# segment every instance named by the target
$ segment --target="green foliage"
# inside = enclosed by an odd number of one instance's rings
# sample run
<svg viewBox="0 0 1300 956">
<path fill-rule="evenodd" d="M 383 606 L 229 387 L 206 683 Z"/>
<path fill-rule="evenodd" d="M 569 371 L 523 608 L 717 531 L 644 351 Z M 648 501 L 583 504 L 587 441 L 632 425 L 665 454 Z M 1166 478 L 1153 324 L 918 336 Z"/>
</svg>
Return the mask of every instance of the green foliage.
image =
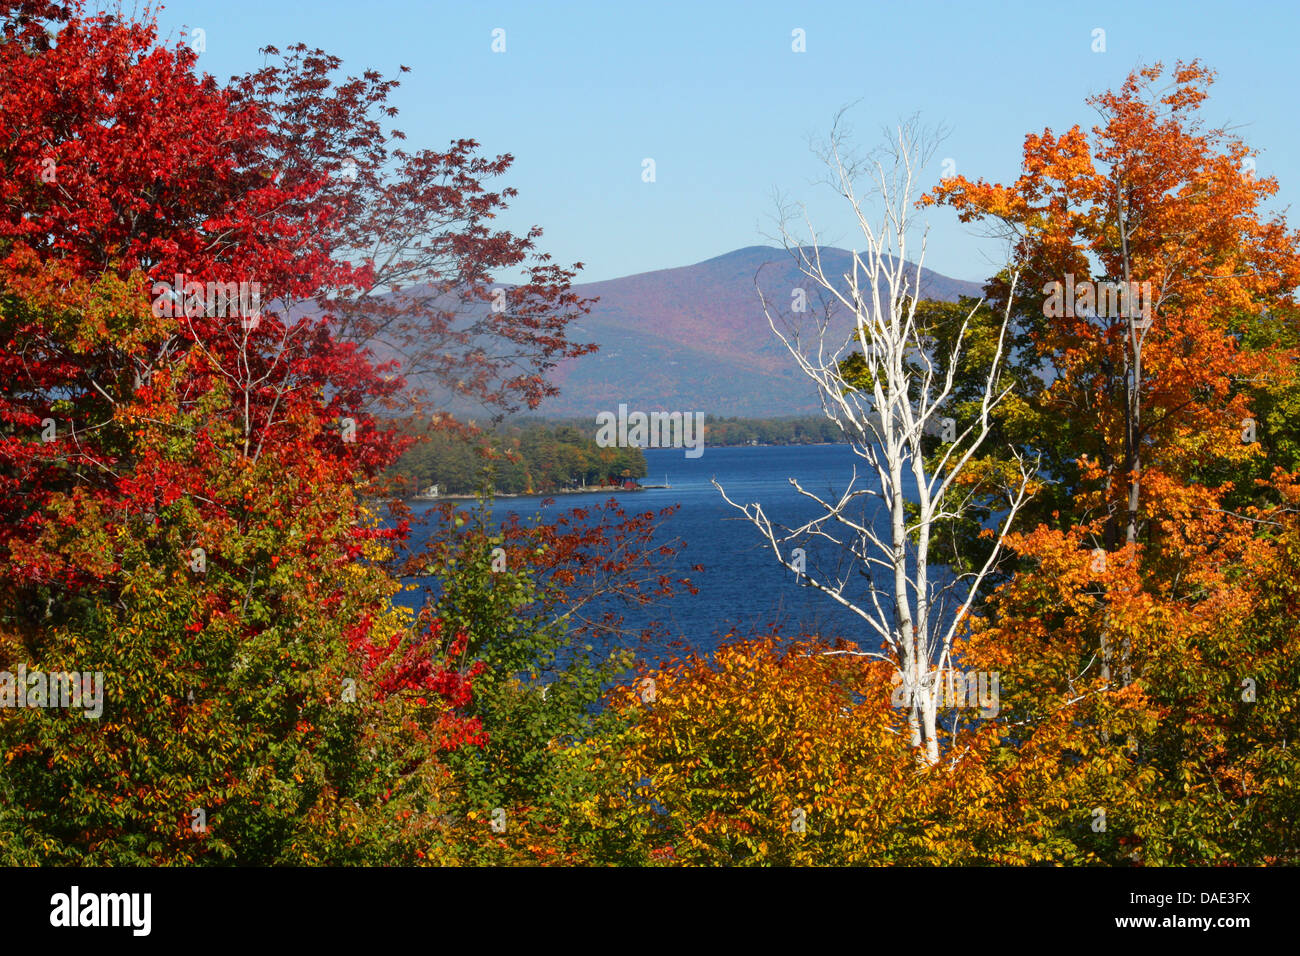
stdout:
<svg viewBox="0 0 1300 956">
<path fill-rule="evenodd" d="M 538 573 L 548 546 L 543 540 L 512 542 L 491 525 L 490 501 L 483 496 L 469 509 L 448 508 L 426 551 L 437 580 L 428 613 L 469 635 L 467 656 L 486 662 L 487 668 L 476 680 L 470 714 L 480 719 L 489 739 L 482 748 L 466 748 L 446 756 L 445 763 L 457 783 L 451 815 L 456 822 L 444 833 L 440 859 L 484 863 L 546 858 L 537 841 L 565 828 L 574 808 L 598 783 L 569 752 L 579 742 L 614 732 L 625 723 L 621 716 L 598 706 L 606 687 L 630 670 L 633 655 L 624 649 L 597 656 L 590 645 L 575 646 L 568 610 L 572 600 L 563 588 Z M 504 811 L 505 831 L 498 835 L 491 830 L 492 812 Z"/>
</svg>

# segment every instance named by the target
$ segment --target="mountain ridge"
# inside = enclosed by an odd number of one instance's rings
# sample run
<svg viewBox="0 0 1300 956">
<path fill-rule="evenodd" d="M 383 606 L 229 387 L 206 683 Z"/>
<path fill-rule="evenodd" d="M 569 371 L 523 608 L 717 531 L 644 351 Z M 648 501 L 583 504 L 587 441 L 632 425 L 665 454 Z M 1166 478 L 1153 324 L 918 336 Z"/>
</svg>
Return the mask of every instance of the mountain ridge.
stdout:
<svg viewBox="0 0 1300 956">
<path fill-rule="evenodd" d="M 816 413 L 820 410 L 814 385 L 798 372 L 792 358 L 768 326 L 755 285 L 757 275 L 764 295 L 780 306 L 793 302 L 795 288 L 805 289 L 809 319 L 818 307 L 814 284 L 798 271 L 790 250 L 756 244 L 691 264 L 574 285 L 580 296 L 599 298 L 591 312 L 570 326 L 572 338 L 601 346 L 596 353 L 562 362 L 549 376 L 562 392 L 541 404 L 538 414 L 560 416 L 589 415 L 625 404 L 637 410 L 701 411 L 722 416 L 767 417 Z M 920 293 L 926 297 L 955 302 L 960 295 L 980 296 L 981 285 L 921 269 Z M 851 267 L 851 252 L 827 246 L 820 251 L 828 275 L 841 275 Z M 842 331 L 847 334 L 849 317 L 842 315 Z"/>
</svg>

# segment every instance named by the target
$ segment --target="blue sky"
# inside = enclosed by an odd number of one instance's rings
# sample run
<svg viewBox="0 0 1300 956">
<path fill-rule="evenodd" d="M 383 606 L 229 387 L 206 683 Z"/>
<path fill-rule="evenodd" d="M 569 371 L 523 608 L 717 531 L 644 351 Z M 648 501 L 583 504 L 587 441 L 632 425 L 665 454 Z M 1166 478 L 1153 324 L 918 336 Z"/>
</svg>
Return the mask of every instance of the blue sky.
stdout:
<svg viewBox="0 0 1300 956">
<path fill-rule="evenodd" d="M 951 127 L 929 177 L 937 182 L 947 157 L 961 174 L 1006 181 L 1015 176 L 1025 133 L 1094 122 L 1085 97 L 1116 86 L 1139 64 L 1199 57 L 1220 74 L 1206 112 L 1209 121 L 1237 126 L 1245 141 L 1262 151 L 1256 168 L 1281 180 L 1278 209 L 1300 197 L 1300 131 L 1294 118 L 1296 9 L 1293 3 L 1212 4 L 1181 2 L 999 3 L 836 2 L 818 3 L 425 3 L 385 0 L 358 3 L 231 0 L 175 0 L 160 13 L 164 35 L 195 27 L 207 31 L 201 67 L 221 79 L 259 66 L 258 47 L 302 41 L 342 57 L 348 70 L 411 68 L 394 98 L 410 146 L 439 146 L 456 137 L 477 138 L 488 153 L 510 152 L 517 159 L 507 182 L 521 192 L 503 223 L 518 230 L 537 223 L 546 231 L 541 245 L 561 262 L 584 261 L 583 279 L 595 280 L 690 263 L 769 240 L 774 189 L 806 202 L 824 237 L 854 246 L 853 228 L 834 197 L 811 184 L 819 172 L 808 139 L 825 133 L 837 108 L 857 100 L 852 123 L 862 143 L 874 142 L 882 126 L 909 113 Z M 989 275 L 1002 249 L 943 210 L 932 213 L 928 266 L 957 278 L 979 280 Z M 642 159 L 656 160 L 656 183 L 642 182 Z M 492 30 L 505 29 L 506 53 L 492 53 Z M 791 32 L 805 30 L 807 52 L 791 52 Z M 1093 52 L 1093 30 L 1105 29 L 1106 52 Z"/>
</svg>

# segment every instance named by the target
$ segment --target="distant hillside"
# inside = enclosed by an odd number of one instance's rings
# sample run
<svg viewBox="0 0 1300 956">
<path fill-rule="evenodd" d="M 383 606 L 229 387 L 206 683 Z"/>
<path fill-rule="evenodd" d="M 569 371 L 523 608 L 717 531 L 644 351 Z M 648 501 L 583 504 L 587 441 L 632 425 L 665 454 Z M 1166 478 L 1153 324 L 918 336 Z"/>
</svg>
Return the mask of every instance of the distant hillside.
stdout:
<svg viewBox="0 0 1300 956">
<path fill-rule="evenodd" d="M 807 288 L 810 322 L 817 302 L 812 284 L 797 271 L 789 251 L 754 245 L 697 264 L 576 286 L 581 295 L 600 297 L 592 312 L 573 328 L 573 339 L 598 343 L 600 352 L 561 364 L 552 375 L 562 393 L 538 409 L 544 415 L 587 415 L 625 403 L 632 409 L 697 410 L 724 416 L 769 417 L 817 412 L 815 389 L 794 370 L 791 359 L 764 319 L 755 284 L 756 275 L 765 294 L 782 308 L 789 308 L 793 288 Z M 922 296 L 954 302 L 961 295 L 980 295 L 980 285 L 922 271 Z M 841 275 L 850 268 L 850 252 L 824 248 L 822 255 L 827 274 Z M 842 329 L 847 330 L 847 316 L 840 316 Z"/>
</svg>

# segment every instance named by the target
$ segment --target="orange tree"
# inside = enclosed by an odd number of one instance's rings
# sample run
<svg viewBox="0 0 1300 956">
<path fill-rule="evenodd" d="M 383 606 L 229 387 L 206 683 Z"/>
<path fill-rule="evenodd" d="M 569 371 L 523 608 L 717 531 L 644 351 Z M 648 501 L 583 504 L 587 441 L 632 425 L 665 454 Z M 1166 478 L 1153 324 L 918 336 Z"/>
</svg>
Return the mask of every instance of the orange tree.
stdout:
<svg viewBox="0 0 1300 956">
<path fill-rule="evenodd" d="M 1092 98 L 1102 120 L 1090 137 L 1079 129 L 1026 137 L 1022 175 L 1009 187 L 955 178 L 936 188 L 931 201 L 954 205 L 966 221 L 993 220 L 1016 231 L 1016 261 L 1037 296 L 1019 315 L 1023 362 L 1050 370 L 1003 418 L 1011 439 L 1043 448 L 1049 476 L 1032 517 L 1040 523 L 1011 542 L 1021 556 L 1020 573 L 992 600 L 968 655 L 972 666 L 1001 670 L 1006 698 L 1000 717 L 1004 744 L 994 760 L 1014 812 L 1037 821 L 1035 833 L 1012 852 L 1026 858 L 1050 846 L 1050 858 L 1161 863 L 1293 859 L 1295 839 L 1264 824 L 1281 820 L 1293 801 L 1277 770 L 1288 767 L 1294 640 L 1280 613 L 1291 599 L 1289 581 L 1278 576 L 1294 544 L 1289 480 L 1275 469 L 1295 468 L 1294 427 L 1282 411 L 1295 403 L 1293 299 L 1300 275 L 1296 236 L 1281 217 L 1266 218 L 1261 208 L 1278 183 L 1253 174 L 1248 146 L 1220 130 L 1205 130 L 1197 118 L 1213 76 L 1198 64 L 1178 65 L 1162 90 L 1160 66 L 1137 71 L 1118 91 Z M 1135 308 L 1101 309 L 1098 290 L 1129 282 L 1150 283 L 1150 300 Z M 1068 309 L 1061 295 L 1071 284 L 1077 292 Z"/>
<path fill-rule="evenodd" d="M 1198 115 L 1214 76 L 1196 63 L 1176 67 L 1166 88 L 1154 88 L 1165 72 L 1159 65 L 1133 73 L 1120 90 L 1091 98 L 1102 120 L 1089 136 L 1077 127 L 1057 136 L 1050 130 L 1026 136 L 1022 175 L 1009 186 L 955 177 L 941 183 L 925 201 L 954 206 L 963 221 L 993 221 L 1018 236 L 1015 254 L 1023 297 L 1016 309 L 1020 365 L 1040 371 L 1023 381 L 1037 383 L 1004 412 L 1004 427 L 1012 440 L 1041 447 L 1054 484 L 1039 495 L 1038 518 L 1061 527 L 1095 520 L 1097 543 L 1111 550 L 1123 541 L 1179 545 L 1177 531 L 1158 524 L 1164 511 L 1203 504 L 1188 486 L 1207 460 L 1237 461 L 1258 453 L 1258 445 L 1242 441 L 1243 424 L 1253 417 L 1246 390 L 1256 383 L 1289 378 L 1288 336 L 1246 335 L 1264 313 L 1287 308 L 1300 278 L 1296 236 L 1281 217 L 1265 218 L 1261 204 L 1278 189 L 1276 180 L 1252 174 L 1250 148 L 1222 130 L 1205 130 Z M 1107 289 L 1149 282 L 1150 297 L 1116 309 Z M 1001 275 L 988 284 L 994 301 L 1007 294 Z"/>
<path fill-rule="evenodd" d="M 611 706 L 631 719 L 626 730 L 573 749 L 570 757 L 604 780 L 603 792 L 574 807 L 573 840 L 586 846 L 589 858 L 606 862 L 672 865 L 768 865 L 876 863 L 906 861 L 928 856 L 927 790 L 913 778 L 930 773 L 935 781 L 947 778 L 953 767 L 920 771 L 907 743 L 905 712 L 891 707 L 890 670 L 882 664 L 813 642 L 786 643 L 768 638 L 724 644 L 711 656 L 672 661 L 611 692 Z"/>
</svg>

